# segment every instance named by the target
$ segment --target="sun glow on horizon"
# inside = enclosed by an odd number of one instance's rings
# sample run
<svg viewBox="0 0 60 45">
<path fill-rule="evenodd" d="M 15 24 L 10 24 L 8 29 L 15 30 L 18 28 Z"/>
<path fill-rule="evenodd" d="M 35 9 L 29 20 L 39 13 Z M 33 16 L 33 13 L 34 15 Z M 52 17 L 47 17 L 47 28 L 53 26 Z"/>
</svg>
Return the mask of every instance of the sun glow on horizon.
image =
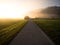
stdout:
<svg viewBox="0 0 60 45">
<path fill-rule="evenodd" d="M 50 0 L 52 1 L 48 0 L 0 0 L 0 18 L 24 18 L 25 16 L 29 16 L 33 18 L 34 17 L 36 17 L 34 13 L 34 15 L 28 15 L 26 14 L 33 10 L 47 7 L 49 6 L 60 5 L 60 2 L 56 0 L 57 1 L 54 1 Z M 56 4 L 56 2 L 57 2 L 57 3 Z"/>
<path fill-rule="evenodd" d="M 27 16 L 27 14 L 28 12 L 33 10 L 39 7 L 38 6 L 35 6 L 39 4 L 35 1 L 36 2 L 32 1 L 27 1 L 29 0 L 25 1 L 23 1 L 19 0 L 21 1 L 17 0 L 0 0 L 0 18 L 25 18 L 23 17 Z"/>
<path fill-rule="evenodd" d="M 0 9 L 0 18 L 23 18 L 27 15 L 25 14 L 29 12 L 29 9 L 23 8 L 24 7 L 18 8 L 12 5 L 11 6 L 9 5 L 0 5 L 1 6 Z"/>
</svg>

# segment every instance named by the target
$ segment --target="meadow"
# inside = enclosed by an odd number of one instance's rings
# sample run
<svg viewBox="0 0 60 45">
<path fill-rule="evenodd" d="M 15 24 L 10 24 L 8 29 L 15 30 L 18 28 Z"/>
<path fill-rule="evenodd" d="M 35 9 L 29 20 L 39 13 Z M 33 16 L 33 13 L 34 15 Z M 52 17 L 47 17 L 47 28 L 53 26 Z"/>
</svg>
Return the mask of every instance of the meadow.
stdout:
<svg viewBox="0 0 60 45">
<path fill-rule="evenodd" d="M 19 21 L 9 20 L 11 21 L 7 20 L 9 21 L 0 21 L 0 45 L 7 45 L 18 33 L 18 32 L 22 31 L 21 30 L 27 22 L 26 20 L 17 20 Z"/>
<path fill-rule="evenodd" d="M 33 21 L 46 33 L 44 34 L 48 34 L 47 35 L 56 45 L 60 45 L 60 19 L 37 19 Z"/>
</svg>

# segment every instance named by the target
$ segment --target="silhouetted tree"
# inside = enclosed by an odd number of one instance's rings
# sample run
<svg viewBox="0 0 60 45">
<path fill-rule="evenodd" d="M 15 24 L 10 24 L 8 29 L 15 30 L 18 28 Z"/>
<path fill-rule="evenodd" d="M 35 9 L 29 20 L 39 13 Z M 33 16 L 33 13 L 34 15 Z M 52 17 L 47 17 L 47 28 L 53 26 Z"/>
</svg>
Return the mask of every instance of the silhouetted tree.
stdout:
<svg viewBox="0 0 60 45">
<path fill-rule="evenodd" d="M 29 16 L 25 16 L 24 20 L 25 19 L 27 20 L 30 19 Z"/>
</svg>

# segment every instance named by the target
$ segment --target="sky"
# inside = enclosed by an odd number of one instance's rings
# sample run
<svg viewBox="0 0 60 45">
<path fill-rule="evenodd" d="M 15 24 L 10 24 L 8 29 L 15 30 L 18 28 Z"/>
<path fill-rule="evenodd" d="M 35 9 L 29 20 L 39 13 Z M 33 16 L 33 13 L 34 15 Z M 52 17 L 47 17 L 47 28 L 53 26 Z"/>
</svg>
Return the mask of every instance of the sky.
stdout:
<svg viewBox="0 0 60 45">
<path fill-rule="evenodd" d="M 60 0 L 0 0 L 0 18 L 22 18 L 27 15 L 24 15 L 30 11 L 37 9 L 41 8 L 39 9 L 44 8 L 45 8 L 49 6 L 60 6 Z"/>
</svg>

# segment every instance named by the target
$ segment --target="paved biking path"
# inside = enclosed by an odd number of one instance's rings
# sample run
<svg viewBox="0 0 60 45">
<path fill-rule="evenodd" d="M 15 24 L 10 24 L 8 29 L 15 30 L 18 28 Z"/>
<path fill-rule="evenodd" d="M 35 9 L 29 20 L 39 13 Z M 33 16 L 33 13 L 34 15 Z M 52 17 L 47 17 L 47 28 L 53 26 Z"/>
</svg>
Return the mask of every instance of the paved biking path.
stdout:
<svg viewBox="0 0 60 45">
<path fill-rule="evenodd" d="M 21 33 L 17 33 L 19 34 L 13 39 L 9 45 L 54 45 L 54 44 L 46 35 L 36 24 L 31 21 L 29 21 L 25 26 L 20 32 Z"/>
</svg>

